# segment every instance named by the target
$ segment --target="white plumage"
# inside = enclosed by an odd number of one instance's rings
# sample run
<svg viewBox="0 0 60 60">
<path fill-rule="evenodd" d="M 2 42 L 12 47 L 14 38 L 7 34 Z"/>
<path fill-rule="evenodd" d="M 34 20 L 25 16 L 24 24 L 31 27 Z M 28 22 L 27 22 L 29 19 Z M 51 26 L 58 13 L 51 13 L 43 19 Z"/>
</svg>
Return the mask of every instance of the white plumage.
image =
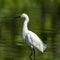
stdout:
<svg viewBox="0 0 60 60">
<path fill-rule="evenodd" d="M 23 27 L 23 32 L 22 30 L 23 34 L 22 32 L 24 38 L 29 46 L 32 48 L 36 48 L 42 52 L 46 49 L 46 46 L 42 41 L 36 34 L 29 30 L 28 31 L 27 25 L 29 21 L 29 18 L 27 14 L 24 13 L 20 16 L 25 19 Z"/>
</svg>

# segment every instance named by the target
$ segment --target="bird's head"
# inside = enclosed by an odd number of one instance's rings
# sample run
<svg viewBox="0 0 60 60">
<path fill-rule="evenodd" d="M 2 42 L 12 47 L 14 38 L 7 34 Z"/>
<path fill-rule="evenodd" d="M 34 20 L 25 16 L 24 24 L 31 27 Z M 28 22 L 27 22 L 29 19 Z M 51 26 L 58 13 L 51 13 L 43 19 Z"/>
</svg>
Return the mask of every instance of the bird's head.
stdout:
<svg viewBox="0 0 60 60">
<path fill-rule="evenodd" d="M 20 15 L 22 16 L 20 17 L 24 18 L 24 19 L 29 21 L 29 18 L 27 14 L 24 13 Z"/>
<path fill-rule="evenodd" d="M 28 17 L 28 15 L 24 13 L 20 15 L 22 16 L 20 17 L 24 18 Z"/>
</svg>

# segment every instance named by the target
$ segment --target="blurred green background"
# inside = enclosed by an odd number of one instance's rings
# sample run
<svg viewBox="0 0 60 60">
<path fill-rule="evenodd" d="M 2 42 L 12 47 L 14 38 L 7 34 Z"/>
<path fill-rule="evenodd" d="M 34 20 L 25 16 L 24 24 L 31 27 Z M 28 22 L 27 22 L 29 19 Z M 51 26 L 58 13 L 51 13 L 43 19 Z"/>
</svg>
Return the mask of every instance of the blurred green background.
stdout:
<svg viewBox="0 0 60 60">
<path fill-rule="evenodd" d="M 30 19 L 28 27 L 30 28 L 28 29 L 36 33 L 42 40 L 46 45 L 47 43 L 47 49 L 43 52 L 45 53 L 41 53 L 39 50 L 35 49 L 36 53 L 35 58 L 37 60 L 60 60 L 60 0 L 0 0 L 0 60 L 30 60 L 29 55 L 30 57 L 31 50 L 30 48 L 26 43 L 22 36 L 22 27 L 24 20 L 20 18 L 16 18 L 14 17 L 19 16 L 23 13 L 27 13 L 28 14 Z M 32 60 L 33 60 L 34 55 L 33 57 L 32 55 Z"/>
</svg>

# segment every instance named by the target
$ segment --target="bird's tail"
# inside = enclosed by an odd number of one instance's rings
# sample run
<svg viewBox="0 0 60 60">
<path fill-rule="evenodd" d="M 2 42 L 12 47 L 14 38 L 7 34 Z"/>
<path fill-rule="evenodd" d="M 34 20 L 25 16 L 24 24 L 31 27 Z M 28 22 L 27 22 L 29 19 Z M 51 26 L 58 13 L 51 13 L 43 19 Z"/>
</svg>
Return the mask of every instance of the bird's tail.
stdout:
<svg viewBox="0 0 60 60">
<path fill-rule="evenodd" d="M 43 53 L 47 47 L 47 45 L 45 43 L 43 47 Z"/>
<path fill-rule="evenodd" d="M 38 49 L 43 53 L 47 47 L 47 45 L 46 44 L 42 44 L 40 48 Z"/>
</svg>

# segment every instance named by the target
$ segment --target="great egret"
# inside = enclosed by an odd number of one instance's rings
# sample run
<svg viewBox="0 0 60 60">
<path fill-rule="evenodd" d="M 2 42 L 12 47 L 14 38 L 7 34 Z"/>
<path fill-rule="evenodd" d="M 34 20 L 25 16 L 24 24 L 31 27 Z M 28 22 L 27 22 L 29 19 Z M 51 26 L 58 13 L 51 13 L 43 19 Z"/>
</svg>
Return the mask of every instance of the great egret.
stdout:
<svg viewBox="0 0 60 60">
<path fill-rule="evenodd" d="M 43 52 L 46 48 L 46 46 L 42 41 L 36 34 L 29 30 L 28 29 L 27 24 L 28 26 L 29 19 L 28 15 L 24 13 L 20 16 L 25 19 L 23 26 L 23 31 L 22 32 L 23 36 L 27 43 L 31 48 L 36 48 L 40 51 Z"/>
</svg>

